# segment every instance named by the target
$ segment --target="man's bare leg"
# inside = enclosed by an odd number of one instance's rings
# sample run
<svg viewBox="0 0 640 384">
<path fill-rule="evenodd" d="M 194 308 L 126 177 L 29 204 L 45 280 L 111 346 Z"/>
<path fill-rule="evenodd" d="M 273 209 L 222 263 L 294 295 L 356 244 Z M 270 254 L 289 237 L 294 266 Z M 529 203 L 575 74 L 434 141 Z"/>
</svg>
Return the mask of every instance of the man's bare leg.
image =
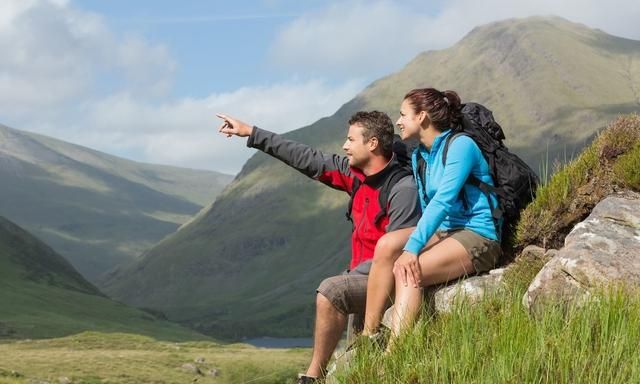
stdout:
<svg viewBox="0 0 640 384">
<path fill-rule="evenodd" d="M 393 272 L 392 273 L 394 263 L 401 254 L 404 247 L 415 227 L 410 227 L 390 232 L 381 237 L 377 242 L 371 267 L 367 287 L 367 296 L 365 318 L 363 333 L 365 335 L 370 335 L 376 332 L 380 325 L 385 308 L 392 296 L 395 282 Z"/>
<path fill-rule="evenodd" d="M 341 337 L 347 322 L 347 316 L 338 311 L 332 303 L 324 296 L 318 292 L 316 302 L 316 315 L 314 335 L 314 343 L 312 360 L 306 374 L 307 376 L 316 377 L 323 377 L 325 373 L 327 364 Z"/>
</svg>

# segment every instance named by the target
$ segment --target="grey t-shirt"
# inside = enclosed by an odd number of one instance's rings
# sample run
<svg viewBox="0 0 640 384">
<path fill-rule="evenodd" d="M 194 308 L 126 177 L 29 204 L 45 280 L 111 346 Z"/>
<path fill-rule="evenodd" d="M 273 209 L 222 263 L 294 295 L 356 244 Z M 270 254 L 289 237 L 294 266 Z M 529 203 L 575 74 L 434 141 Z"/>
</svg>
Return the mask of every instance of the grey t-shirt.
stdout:
<svg viewBox="0 0 640 384">
<path fill-rule="evenodd" d="M 413 175 L 408 175 L 397 182 L 391 189 L 389 197 L 389 207 L 388 212 L 389 218 L 389 222 L 386 228 L 386 233 L 400 229 L 416 226 L 421 216 L 421 210 L 417 195 L 417 189 Z"/>
</svg>

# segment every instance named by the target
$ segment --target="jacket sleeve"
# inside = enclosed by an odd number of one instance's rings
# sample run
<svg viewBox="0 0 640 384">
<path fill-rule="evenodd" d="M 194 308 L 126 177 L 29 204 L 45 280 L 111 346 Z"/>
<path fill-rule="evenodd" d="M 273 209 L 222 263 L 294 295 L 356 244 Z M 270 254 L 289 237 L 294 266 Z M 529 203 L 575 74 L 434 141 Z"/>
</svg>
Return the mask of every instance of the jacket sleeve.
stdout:
<svg viewBox="0 0 640 384">
<path fill-rule="evenodd" d="M 304 144 L 285 139 L 281 136 L 275 133 L 255 127 L 252 132 L 247 141 L 247 147 L 255 148 L 281 161 L 311 178 L 319 181 L 333 188 L 350 192 L 354 177 L 350 169 L 348 159 L 345 157 L 334 154 L 326 154 L 322 152 Z"/>
<path fill-rule="evenodd" d="M 479 149 L 473 140 L 466 136 L 461 136 L 451 141 L 444 168 L 444 173 L 434 196 L 428 203 L 419 221 L 416 229 L 409 238 L 404 250 L 416 255 L 423 249 L 450 211 L 452 206 L 457 200 L 460 192 L 467 180 L 473 167 L 482 155 Z"/>
</svg>

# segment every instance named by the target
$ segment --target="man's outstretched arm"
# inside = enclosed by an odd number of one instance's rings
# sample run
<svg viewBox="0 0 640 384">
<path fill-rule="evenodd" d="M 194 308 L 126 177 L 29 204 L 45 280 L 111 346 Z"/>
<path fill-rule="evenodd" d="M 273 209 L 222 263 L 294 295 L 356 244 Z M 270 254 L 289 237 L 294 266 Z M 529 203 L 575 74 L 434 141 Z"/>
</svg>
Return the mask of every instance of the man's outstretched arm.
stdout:
<svg viewBox="0 0 640 384">
<path fill-rule="evenodd" d="M 282 138 L 280 135 L 249 125 L 231 117 L 221 114 L 216 115 L 224 120 L 219 129 L 220 132 L 229 136 L 248 137 L 247 146 L 258 149 L 280 160 L 309 177 L 322 182 L 334 188 L 350 192 L 353 178 L 347 158 L 334 154 L 326 154 L 307 145 Z"/>
</svg>

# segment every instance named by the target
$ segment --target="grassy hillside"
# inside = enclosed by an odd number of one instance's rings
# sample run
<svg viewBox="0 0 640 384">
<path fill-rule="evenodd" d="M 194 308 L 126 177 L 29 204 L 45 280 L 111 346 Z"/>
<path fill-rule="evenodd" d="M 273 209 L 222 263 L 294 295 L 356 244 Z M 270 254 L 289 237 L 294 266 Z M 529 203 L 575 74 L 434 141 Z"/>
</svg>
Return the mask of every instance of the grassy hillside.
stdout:
<svg viewBox="0 0 640 384">
<path fill-rule="evenodd" d="M 137 163 L 43 136 L 16 130 L 0 125 L 0 177 L 2 184 L 0 191 L 0 214 L 24 227 L 42 239 L 67 258 L 85 276 L 95 283 L 101 274 L 118 264 L 131 260 L 175 230 L 203 207 L 211 203 L 226 184 L 231 181 L 231 176 L 211 172 Z"/>
<path fill-rule="evenodd" d="M 46 245 L 22 229 L 0 216 L 0 339 L 46 338 L 64 336 L 88 330 L 97 330 L 105 332 L 126 332 L 142 334 L 170 340 L 202 340 L 206 337 L 147 313 L 110 300 L 88 282 L 63 258 Z"/>
<path fill-rule="evenodd" d="M 348 196 L 315 184 L 282 164 L 258 153 L 247 162 L 238 176 L 211 207 L 182 229 L 153 248 L 137 263 L 115 272 L 103 286 L 107 293 L 134 305 L 159 309 L 172 318 L 206 332 L 228 337 L 246 335 L 310 334 L 314 290 L 324 276 L 338 272 L 348 264 L 350 227 L 343 215 Z M 562 19 L 535 17 L 521 20 L 508 20 L 477 28 L 450 49 L 422 53 L 400 71 L 375 82 L 332 116 L 288 134 L 289 138 L 340 153 L 349 115 L 360 109 L 386 111 L 395 121 L 402 96 L 412 88 L 426 86 L 457 90 L 464 101 L 477 101 L 487 105 L 504 128 L 510 148 L 527 160 L 537 170 L 539 162 L 553 165 L 554 159 L 569 160 L 618 114 L 640 110 L 640 42 L 618 38 Z"/>
</svg>

